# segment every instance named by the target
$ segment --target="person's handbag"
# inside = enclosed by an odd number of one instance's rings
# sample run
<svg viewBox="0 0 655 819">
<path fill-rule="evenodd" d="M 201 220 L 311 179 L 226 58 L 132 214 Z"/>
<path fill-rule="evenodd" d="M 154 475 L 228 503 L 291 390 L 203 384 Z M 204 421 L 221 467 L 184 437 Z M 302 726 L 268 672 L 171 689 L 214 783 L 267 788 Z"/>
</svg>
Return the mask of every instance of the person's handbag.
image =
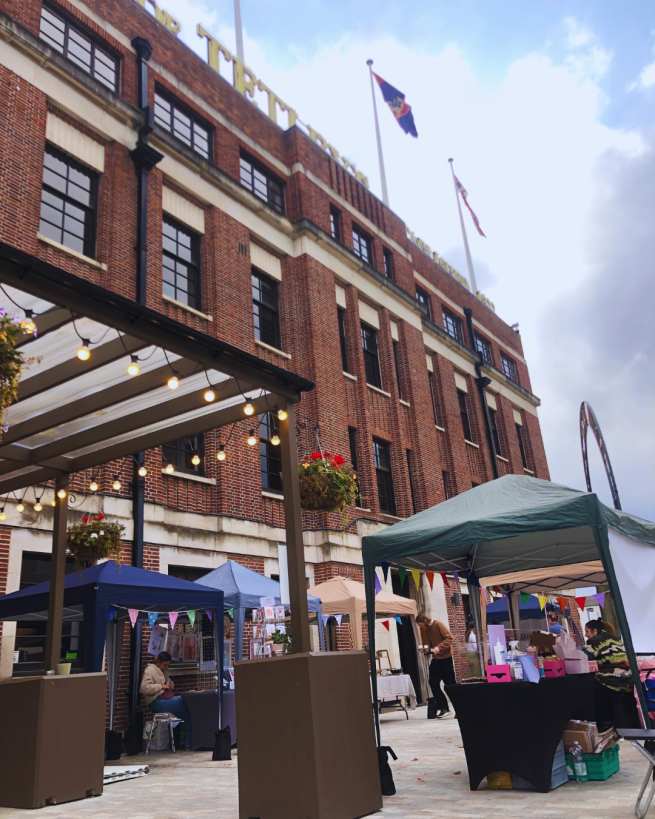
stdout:
<svg viewBox="0 0 655 819">
<path fill-rule="evenodd" d="M 231 733 L 230 726 L 226 726 L 225 728 L 217 730 L 215 733 L 215 742 L 212 755 L 212 761 L 227 761 L 231 760 Z"/>
<path fill-rule="evenodd" d="M 382 746 L 377 748 L 378 760 L 381 788 L 381 792 L 383 796 L 390 796 L 395 794 L 396 790 L 391 769 L 388 760 L 389 753 L 393 759 L 397 761 L 397 757 L 390 746 Z"/>
<path fill-rule="evenodd" d="M 171 698 L 175 695 L 173 689 L 168 689 L 161 693 L 158 697 L 158 698 L 166 700 Z"/>
<path fill-rule="evenodd" d="M 434 697 L 430 697 L 427 701 L 427 719 L 435 719 L 437 716 L 437 711 L 438 711 L 436 699 Z"/>
</svg>

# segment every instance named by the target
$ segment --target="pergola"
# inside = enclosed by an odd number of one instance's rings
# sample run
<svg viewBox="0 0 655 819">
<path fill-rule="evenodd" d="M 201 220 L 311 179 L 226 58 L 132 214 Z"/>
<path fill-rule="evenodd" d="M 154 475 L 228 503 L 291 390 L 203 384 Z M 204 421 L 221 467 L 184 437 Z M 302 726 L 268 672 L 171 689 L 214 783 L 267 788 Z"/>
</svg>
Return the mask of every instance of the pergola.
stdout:
<svg viewBox="0 0 655 819">
<path fill-rule="evenodd" d="M 55 479 L 56 493 L 67 488 L 70 475 L 135 453 L 247 419 L 243 409 L 246 401 L 253 405 L 253 416 L 279 408 L 285 416 L 279 422 L 294 652 L 310 651 L 309 630 L 305 580 L 294 405 L 314 383 L 180 323 L 124 297 L 6 245 L 0 243 L 0 302 L 33 320 L 38 333 L 21 335 L 19 348 L 32 363 L 24 370 L 16 401 L 7 412 L 8 429 L 0 441 L 0 496 Z M 54 669 L 59 661 L 62 627 L 68 498 L 65 491 L 55 495 L 51 583 L 46 650 L 46 669 Z M 84 346 L 91 352 L 83 361 L 77 352 Z M 130 376 L 128 365 L 136 363 L 140 371 Z M 171 378 L 178 379 L 176 389 L 168 385 Z"/>
</svg>

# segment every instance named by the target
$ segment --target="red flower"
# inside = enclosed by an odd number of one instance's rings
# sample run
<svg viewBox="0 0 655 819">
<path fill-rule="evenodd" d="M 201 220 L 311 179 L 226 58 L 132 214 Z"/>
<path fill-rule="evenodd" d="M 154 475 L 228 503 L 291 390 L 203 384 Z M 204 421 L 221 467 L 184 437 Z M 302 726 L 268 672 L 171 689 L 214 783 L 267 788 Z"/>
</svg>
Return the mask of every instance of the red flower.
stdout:
<svg viewBox="0 0 655 819">
<path fill-rule="evenodd" d="M 314 452 L 311 456 L 312 461 L 314 461 L 322 458 L 321 454 L 318 452 Z"/>
<path fill-rule="evenodd" d="M 334 458 L 334 462 L 339 466 L 343 465 L 345 461 L 344 457 L 340 455 L 336 455 Z"/>
<path fill-rule="evenodd" d="M 333 460 L 332 462 L 331 460 L 331 466 L 338 468 L 338 464 Z"/>
<path fill-rule="evenodd" d="M 103 520 L 105 516 L 102 514 L 98 514 L 96 517 L 97 520 Z"/>
<path fill-rule="evenodd" d="M 88 516 L 84 516 L 82 519 L 83 522 L 87 522 L 89 521 L 89 517 Z"/>
<path fill-rule="evenodd" d="M 324 450 L 324 457 L 327 458 L 328 458 L 332 457 L 330 453 L 326 450 L 325 452 Z"/>
</svg>

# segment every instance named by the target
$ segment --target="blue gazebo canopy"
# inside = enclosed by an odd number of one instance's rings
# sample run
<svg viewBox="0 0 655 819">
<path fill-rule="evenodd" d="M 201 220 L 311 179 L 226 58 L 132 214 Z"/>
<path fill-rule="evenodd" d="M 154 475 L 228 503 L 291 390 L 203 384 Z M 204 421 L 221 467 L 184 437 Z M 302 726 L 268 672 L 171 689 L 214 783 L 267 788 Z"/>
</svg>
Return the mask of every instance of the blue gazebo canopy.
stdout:
<svg viewBox="0 0 655 819">
<path fill-rule="evenodd" d="M 507 597 L 503 597 L 486 606 L 487 623 L 493 624 L 505 622 L 510 620 Z M 546 613 L 541 609 L 538 598 L 532 594 L 524 604 L 519 597 L 519 619 L 541 619 L 545 621 Z"/>
</svg>

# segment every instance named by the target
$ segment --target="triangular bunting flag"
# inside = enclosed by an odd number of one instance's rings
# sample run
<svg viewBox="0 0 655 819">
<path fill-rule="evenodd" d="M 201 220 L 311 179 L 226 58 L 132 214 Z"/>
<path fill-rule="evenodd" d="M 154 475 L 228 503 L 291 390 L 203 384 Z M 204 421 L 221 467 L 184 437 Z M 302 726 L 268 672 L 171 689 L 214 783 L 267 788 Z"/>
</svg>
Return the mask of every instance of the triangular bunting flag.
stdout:
<svg viewBox="0 0 655 819">
<path fill-rule="evenodd" d="M 343 615 L 339 614 L 338 615 L 334 615 L 338 626 L 341 626 L 342 620 Z"/>
<path fill-rule="evenodd" d="M 158 616 L 158 612 L 148 612 L 148 620 L 150 628 L 152 628 L 155 624 Z"/>
<path fill-rule="evenodd" d="M 442 579 L 445 591 L 449 589 L 449 583 L 448 578 L 445 572 L 440 572 L 440 575 Z"/>
<path fill-rule="evenodd" d="M 375 595 L 379 594 L 382 590 L 382 587 L 379 578 L 375 572 Z"/>
<path fill-rule="evenodd" d="M 459 575 L 457 571 L 453 571 L 453 577 L 456 585 L 458 588 L 460 583 L 459 579 Z"/>
<path fill-rule="evenodd" d="M 132 627 L 134 627 L 136 623 L 138 616 L 138 610 L 130 609 L 128 609 L 128 613 L 129 617 Z"/>
<path fill-rule="evenodd" d="M 433 590 L 434 574 L 435 573 L 430 571 L 425 573 L 431 590 Z"/>
<path fill-rule="evenodd" d="M 381 621 L 383 626 L 385 627 L 388 632 L 390 629 L 389 621 L 388 620 L 384 620 L 382 621 Z"/>
<path fill-rule="evenodd" d="M 323 625 L 324 627 L 326 626 L 329 619 L 330 615 L 324 615 L 323 613 L 322 618 Z"/>
<path fill-rule="evenodd" d="M 560 608 L 562 614 L 564 614 L 565 610 L 568 605 L 568 601 L 567 598 L 563 597 L 557 597 L 557 602 Z"/>
<path fill-rule="evenodd" d="M 174 628 L 177 620 L 178 618 L 178 613 L 176 612 L 169 612 L 169 619 L 171 627 L 172 628 Z"/>
<path fill-rule="evenodd" d="M 605 602 L 605 593 L 600 593 L 593 595 L 593 597 L 598 603 L 601 608 L 604 608 Z"/>
<path fill-rule="evenodd" d="M 383 574 L 385 583 L 387 582 L 390 565 L 391 564 L 387 562 L 383 562 L 380 564 L 383 571 Z"/>
<path fill-rule="evenodd" d="M 228 614 L 230 617 L 230 618 L 234 619 L 234 609 L 232 608 L 233 609 L 228 610 Z"/>
<path fill-rule="evenodd" d="M 525 606 L 525 605 L 528 601 L 532 595 L 526 593 L 520 592 L 520 596 L 521 604 Z"/>
<path fill-rule="evenodd" d="M 398 570 L 399 575 L 400 587 L 402 589 L 404 585 L 406 574 L 406 568 L 401 566 Z"/>
<path fill-rule="evenodd" d="M 402 625 L 402 620 L 400 616 L 398 615 L 397 614 L 394 618 L 398 624 Z"/>
<path fill-rule="evenodd" d="M 537 596 L 539 601 L 540 609 L 541 610 L 543 611 L 547 601 L 547 599 L 544 595 L 538 594 Z"/>
<path fill-rule="evenodd" d="M 497 595 L 501 593 L 498 585 L 494 586 L 494 591 Z"/>
<path fill-rule="evenodd" d="M 191 611 L 187 611 L 187 615 L 189 619 L 191 625 L 192 627 L 195 623 L 196 616 L 196 612 L 197 611 L 193 610 Z"/>
<path fill-rule="evenodd" d="M 420 588 L 420 571 L 417 569 L 411 569 L 411 574 L 413 578 L 415 585 L 416 589 L 419 590 Z"/>
<path fill-rule="evenodd" d="M 576 603 L 581 610 L 585 610 L 584 609 L 586 602 L 587 597 L 576 597 L 575 600 Z"/>
<path fill-rule="evenodd" d="M 117 608 L 116 606 L 111 606 L 109 612 L 109 620 L 113 622 L 114 621 L 116 616 Z"/>
<path fill-rule="evenodd" d="M 205 612 L 210 621 L 214 622 L 213 621 L 213 610 L 209 609 L 206 609 Z"/>
</svg>

